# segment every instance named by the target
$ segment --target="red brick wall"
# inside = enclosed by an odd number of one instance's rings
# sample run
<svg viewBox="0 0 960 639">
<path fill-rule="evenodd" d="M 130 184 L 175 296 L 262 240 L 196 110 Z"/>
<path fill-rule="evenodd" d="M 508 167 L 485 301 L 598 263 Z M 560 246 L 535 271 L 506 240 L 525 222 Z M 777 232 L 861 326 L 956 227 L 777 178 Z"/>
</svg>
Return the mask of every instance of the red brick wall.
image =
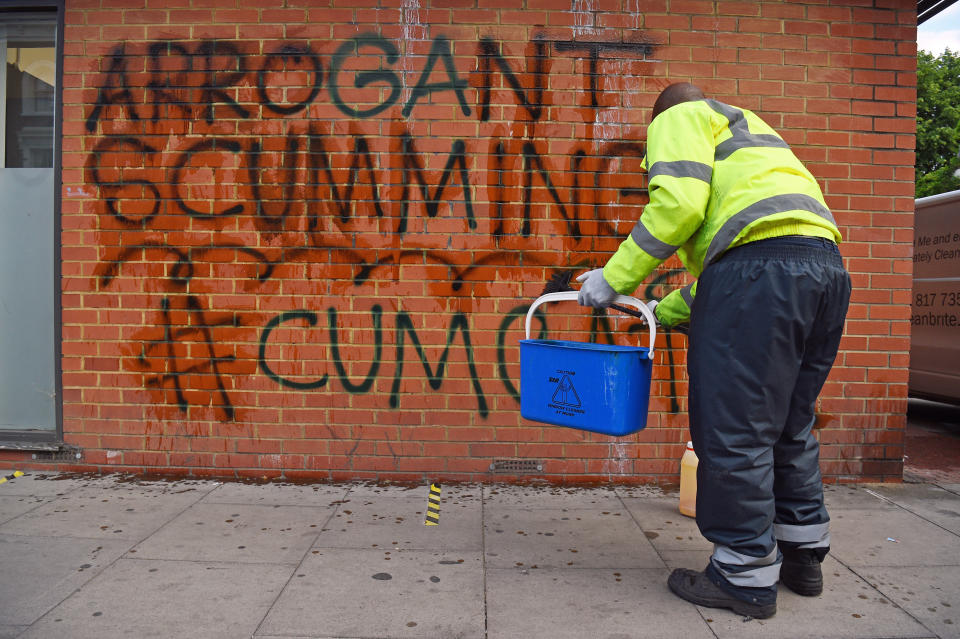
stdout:
<svg viewBox="0 0 960 639">
<path fill-rule="evenodd" d="M 901 477 L 908 358 L 915 103 L 915 3 L 902 0 L 751 2 L 688 0 L 526 0 L 523 10 L 508 0 L 179 0 L 67 0 L 65 38 L 62 239 L 64 433 L 66 442 L 83 450 L 76 468 L 285 478 L 484 479 L 496 459 L 535 459 L 551 481 L 674 481 L 686 437 L 685 337 L 676 333 L 659 336 L 647 429 L 619 440 L 522 420 L 518 414 L 519 352 L 523 314 L 551 274 L 601 265 L 631 229 L 645 202 L 640 164 L 651 104 L 659 90 L 672 81 L 691 80 L 719 99 L 754 110 L 782 133 L 820 182 L 845 238 L 842 248 L 855 288 L 841 354 L 820 400 L 818 425 L 824 474 L 830 482 Z M 553 337 L 635 343 L 637 322 L 627 317 L 600 321 L 569 304 L 547 309 L 547 324 Z M 686 279 L 674 257 L 637 296 L 657 298 Z"/>
</svg>

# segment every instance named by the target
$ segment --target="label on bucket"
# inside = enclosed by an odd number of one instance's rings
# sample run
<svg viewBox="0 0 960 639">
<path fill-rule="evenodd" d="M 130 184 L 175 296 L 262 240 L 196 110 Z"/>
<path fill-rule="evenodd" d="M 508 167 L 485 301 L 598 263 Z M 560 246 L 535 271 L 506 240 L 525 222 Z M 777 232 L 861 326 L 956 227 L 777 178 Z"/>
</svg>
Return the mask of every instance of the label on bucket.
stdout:
<svg viewBox="0 0 960 639">
<path fill-rule="evenodd" d="M 580 397 L 576 390 L 572 378 L 577 374 L 573 371 L 558 369 L 555 375 L 549 375 L 548 383 L 557 385 L 547 406 L 557 414 L 572 417 L 585 414 Z"/>
</svg>

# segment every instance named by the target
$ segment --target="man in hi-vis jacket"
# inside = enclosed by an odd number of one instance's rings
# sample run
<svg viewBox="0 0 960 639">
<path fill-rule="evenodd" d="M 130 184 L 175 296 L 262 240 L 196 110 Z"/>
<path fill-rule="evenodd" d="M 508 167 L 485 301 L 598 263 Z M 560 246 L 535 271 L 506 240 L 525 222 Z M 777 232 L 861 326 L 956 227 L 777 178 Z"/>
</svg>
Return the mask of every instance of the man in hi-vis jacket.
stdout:
<svg viewBox="0 0 960 639">
<path fill-rule="evenodd" d="M 629 294 L 664 260 L 675 252 L 697 281 L 650 304 L 659 322 L 666 326 L 689 322 L 689 409 L 691 436 L 698 458 L 696 520 L 703 535 L 715 546 L 705 571 L 674 570 L 667 581 L 674 594 L 699 605 L 725 608 L 760 619 L 775 615 L 778 580 L 801 595 L 816 596 L 822 592 L 821 564 L 829 548 L 829 517 L 824 506 L 818 444 L 813 435 L 815 402 L 837 354 L 850 295 L 850 281 L 837 247 L 841 235 L 817 183 L 779 135 L 753 112 L 709 99 L 694 85 L 683 83 L 667 86 L 655 103 L 644 164 L 648 173 L 650 200 L 633 230 L 604 267 L 581 275 L 580 304 L 606 308 L 618 294 Z"/>
</svg>

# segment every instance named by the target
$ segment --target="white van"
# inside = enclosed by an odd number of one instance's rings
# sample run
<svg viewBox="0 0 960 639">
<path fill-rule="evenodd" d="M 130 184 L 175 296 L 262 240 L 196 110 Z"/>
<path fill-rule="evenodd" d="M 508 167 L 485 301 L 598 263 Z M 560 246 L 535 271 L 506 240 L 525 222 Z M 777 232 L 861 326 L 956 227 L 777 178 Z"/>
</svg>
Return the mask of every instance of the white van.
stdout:
<svg viewBox="0 0 960 639">
<path fill-rule="evenodd" d="M 960 404 L 960 190 L 947 193 L 918 199 L 915 203 L 913 292 L 911 321 L 912 329 L 909 392 L 912 396 Z"/>
</svg>

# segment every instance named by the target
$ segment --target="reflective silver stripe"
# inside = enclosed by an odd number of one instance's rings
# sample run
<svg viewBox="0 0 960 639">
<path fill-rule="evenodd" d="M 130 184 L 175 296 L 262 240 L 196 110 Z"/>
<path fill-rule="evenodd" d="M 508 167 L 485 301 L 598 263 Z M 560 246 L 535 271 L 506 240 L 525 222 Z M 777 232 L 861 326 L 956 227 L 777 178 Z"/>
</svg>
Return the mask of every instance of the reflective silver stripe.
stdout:
<svg viewBox="0 0 960 639">
<path fill-rule="evenodd" d="M 712 557 L 713 564 L 722 575 L 734 586 L 763 587 L 774 585 L 779 580 L 780 564 L 776 547 L 767 557 L 755 557 L 739 553 L 725 546 L 715 545 Z M 733 567 L 743 567 L 739 570 L 729 570 L 724 568 L 724 564 Z"/>
<path fill-rule="evenodd" d="M 724 569 L 720 566 L 716 566 L 719 572 L 732 584 L 736 586 L 755 587 L 767 587 L 776 584 L 779 579 L 780 571 L 780 563 L 751 569 L 744 572 L 732 572 Z"/>
<path fill-rule="evenodd" d="M 694 298 L 692 294 L 693 283 L 680 289 L 680 294 L 682 298 L 688 307 L 692 309 Z"/>
<path fill-rule="evenodd" d="M 660 175 L 665 175 L 675 177 L 688 177 L 695 178 L 710 183 L 712 176 L 712 167 L 701 162 L 680 160 L 682 161 L 663 161 L 654 163 L 648 170 L 648 177 L 650 180 Z"/>
<path fill-rule="evenodd" d="M 707 99 L 705 101 L 713 110 L 727 118 L 731 134 L 735 137 L 749 135 L 750 131 L 742 110 L 737 108 L 715 100 Z"/>
<path fill-rule="evenodd" d="M 715 161 L 724 160 L 737 150 L 749 147 L 764 147 L 789 148 L 788 144 L 778 136 L 773 134 L 755 134 L 751 133 L 743 111 L 729 105 L 713 100 L 704 100 L 713 110 L 727 118 L 729 127 L 732 137 L 716 146 L 715 153 Z"/>
<path fill-rule="evenodd" d="M 726 545 L 714 544 L 713 559 L 722 563 L 734 566 L 764 566 L 775 564 L 778 556 L 778 551 L 775 547 L 767 556 L 761 557 L 757 557 L 740 553 L 733 550 Z"/>
<path fill-rule="evenodd" d="M 799 210 L 811 212 L 824 218 L 834 225 L 836 224 L 830 211 L 822 204 L 813 197 L 802 194 L 782 194 L 760 200 L 746 207 L 728 219 L 722 226 L 712 240 L 705 256 L 705 265 L 710 263 L 729 247 L 739 234 L 751 223 L 765 216 L 788 211 Z"/>
<path fill-rule="evenodd" d="M 801 547 L 808 548 L 826 547 L 830 545 L 829 522 L 825 523 L 809 525 L 798 525 L 774 524 L 774 536 L 779 540 L 804 544 Z"/>
<path fill-rule="evenodd" d="M 829 532 L 824 539 L 816 542 L 802 543 L 798 544 L 797 548 L 803 549 L 826 548 L 830 548 L 830 537 Z"/>
<path fill-rule="evenodd" d="M 672 255 L 679 247 L 668 244 L 654 237 L 642 223 L 638 221 L 631 232 L 631 237 L 636 244 L 643 250 L 652 256 L 659 259 L 666 259 Z"/>
<path fill-rule="evenodd" d="M 789 149 L 789 145 L 779 137 L 768 134 L 748 134 L 747 138 L 731 138 L 722 142 L 716 147 L 714 160 L 719 161 L 724 160 L 737 150 L 750 147 L 761 147 L 784 148 Z"/>
</svg>

